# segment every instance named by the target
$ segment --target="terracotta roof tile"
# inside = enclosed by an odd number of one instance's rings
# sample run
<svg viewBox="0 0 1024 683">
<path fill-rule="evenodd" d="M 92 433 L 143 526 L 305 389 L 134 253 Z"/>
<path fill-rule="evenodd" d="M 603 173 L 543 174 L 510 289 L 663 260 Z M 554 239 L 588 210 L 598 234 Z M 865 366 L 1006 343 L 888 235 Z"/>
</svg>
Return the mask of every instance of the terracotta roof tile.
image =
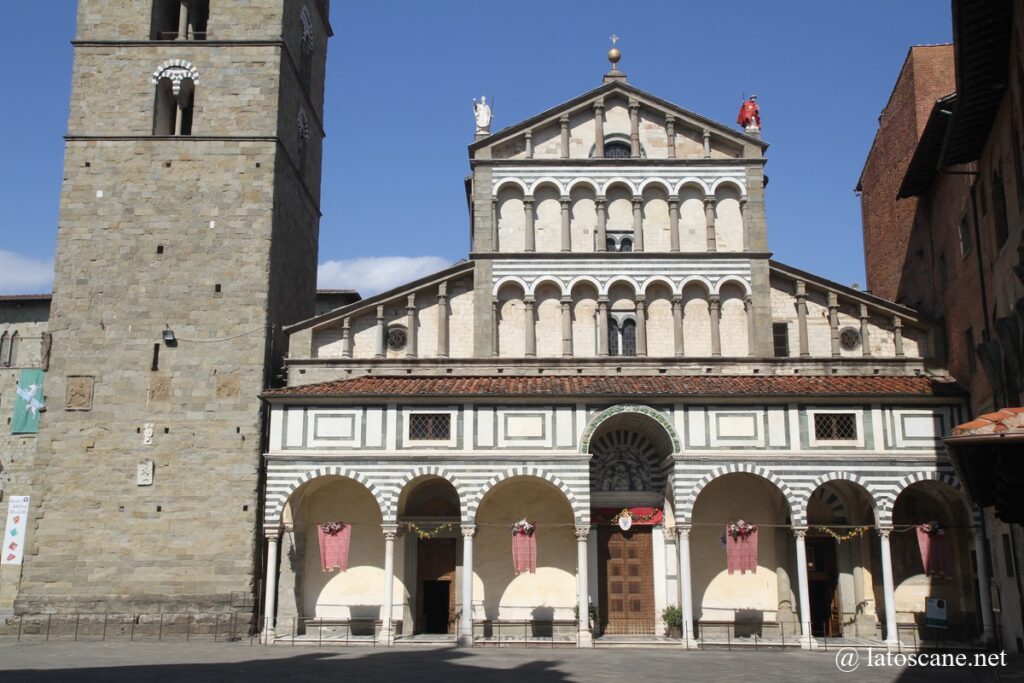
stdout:
<svg viewBox="0 0 1024 683">
<path fill-rule="evenodd" d="M 435 397 L 460 396 L 661 396 L 721 396 L 744 395 L 769 396 L 831 396 L 866 395 L 955 396 L 962 394 L 954 383 L 929 377 L 825 376 L 698 375 L 694 376 L 478 376 L 400 377 L 368 376 L 271 390 L 264 393 L 264 397 L 335 397 L 408 396 Z"/>
<path fill-rule="evenodd" d="M 1024 433 L 1024 406 L 1015 408 L 1007 408 L 980 416 L 953 429 L 952 433 L 953 437 L 964 436 L 977 436 L 1008 433 Z"/>
</svg>

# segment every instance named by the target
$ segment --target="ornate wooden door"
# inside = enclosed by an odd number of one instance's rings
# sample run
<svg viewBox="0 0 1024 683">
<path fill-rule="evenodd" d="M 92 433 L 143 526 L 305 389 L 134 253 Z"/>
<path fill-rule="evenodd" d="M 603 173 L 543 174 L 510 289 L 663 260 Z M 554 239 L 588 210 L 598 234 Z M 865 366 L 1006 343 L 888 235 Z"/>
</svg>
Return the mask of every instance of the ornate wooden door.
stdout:
<svg viewBox="0 0 1024 683">
<path fill-rule="evenodd" d="M 437 538 L 428 540 L 422 539 L 417 542 L 417 584 L 418 591 L 416 633 L 426 632 L 429 622 L 432 627 L 429 632 L 451 631 L 454 623 L 455 599 L 456 540 L 449 538 Z M 427 584 L 435 584 L 441 582 L 448 583 L 448 615 L 426 614 L 425 610 L 428 601 L 426 593 L 437 588 Z M 443 629 L 436 628 L 438 623 L 447 623 L 447 628 Z"/>
<path fill-rule="evenodd" d="M 602 526 L 599 530 L 599 610 L 603 634 L 622 634 L 653 635 L 654 629 L 653 563 L 651 526 L 635 526 L 626 533 L 616 527 Z"/>
</svg>

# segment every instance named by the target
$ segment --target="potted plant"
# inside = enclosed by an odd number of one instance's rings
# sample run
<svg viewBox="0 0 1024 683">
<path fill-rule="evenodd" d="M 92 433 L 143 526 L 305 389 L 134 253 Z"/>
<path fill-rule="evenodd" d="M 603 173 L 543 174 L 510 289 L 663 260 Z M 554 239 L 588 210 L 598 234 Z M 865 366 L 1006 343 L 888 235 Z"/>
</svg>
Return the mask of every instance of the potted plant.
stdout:
<svg viewBox="0 0 1024 683">
<path fill-rule="evenodd" d="M 596 607 L 592 604 L 588 604 L 588 610 L 589 622 L 588 626 L 593 630 L 598 623 L 598 615 Z M 579 610 L 578 605 L 573 608 L 574 617 L 578 623 L 579 621 Z"/>
<path fill-rule="evenodd" d="M 665 608 L 662 613 L 662 619 L 666 626 L 667 635 L 672 638 L 682 638 L 682 623 L 683 617 L 682 612 L 676 605 L 670 605 Z"/>
</svg>

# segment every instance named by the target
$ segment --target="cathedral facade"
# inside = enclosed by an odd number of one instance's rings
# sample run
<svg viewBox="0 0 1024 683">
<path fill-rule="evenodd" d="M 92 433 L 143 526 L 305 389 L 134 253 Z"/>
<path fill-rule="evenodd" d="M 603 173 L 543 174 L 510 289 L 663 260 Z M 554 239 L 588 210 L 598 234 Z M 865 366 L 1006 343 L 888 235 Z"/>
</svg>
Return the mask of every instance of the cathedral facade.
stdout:
<svg viewBox="0 0 1024 683">
<path fill-rule="evenodd" d="M 975 599 L 975 580 L 987 600 L 985 560 L 977 580 L 971 562 L 976 522 L 938 440 L 964 418 L 964 400 L 941 368 L 935 324 L 914 311 L 770 259 L 764 210 L 766 149 L 757 118 L 745 117 L 743 131 L 710 120 L 630 85 L 612 50 L 612 67 L 598 88 L 492 134 L 487 103 L 476 104 L 477 134 L 469 149 L 470 252 L 467 259 L 429 277 L 288 326 L 287 386 L 263 393 L 270 410 L 263 525 L 268 547 L 262 624 L 269 638 L 321 637 L 362 624 L 384 643 L 430 634 L 476 644 L 542 635 L 588 647 L 598 638 L 678 636 L 689 642 L 721 636 L 851 636 L 895 642 L 921 626 L 928 598 L 946 600 L 951 624 L 966 636 L 990 631 L 989 608 Z M 916 535 L 923 524 L 942 532 L 943 562 L 931 561 Z"/>
</svg>

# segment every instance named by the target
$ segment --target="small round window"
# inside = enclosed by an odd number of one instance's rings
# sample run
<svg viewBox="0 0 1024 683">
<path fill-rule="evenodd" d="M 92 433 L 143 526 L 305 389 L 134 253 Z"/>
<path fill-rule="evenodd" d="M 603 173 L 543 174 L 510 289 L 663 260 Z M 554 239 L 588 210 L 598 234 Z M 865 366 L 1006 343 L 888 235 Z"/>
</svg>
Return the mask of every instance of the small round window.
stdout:
<svg viewBox="0 0 1024 683">
<path fill-rule="evenodd" d="M 839 337 L 840 345 L 843 350 L 850 351 L 855 350 L 861 346 L 861 336 L 859 330 L 853 327 L 845 327 L 840 330 Z"/>
<path fill-rule="evenodd" d="M 387 344 L 389 349 L 395 351 L 399 351 L 405 348 L 407 343 L 407 332 L 405 326 L 393 326 L 388 330 L 387 339 Z"/>
</svg>

